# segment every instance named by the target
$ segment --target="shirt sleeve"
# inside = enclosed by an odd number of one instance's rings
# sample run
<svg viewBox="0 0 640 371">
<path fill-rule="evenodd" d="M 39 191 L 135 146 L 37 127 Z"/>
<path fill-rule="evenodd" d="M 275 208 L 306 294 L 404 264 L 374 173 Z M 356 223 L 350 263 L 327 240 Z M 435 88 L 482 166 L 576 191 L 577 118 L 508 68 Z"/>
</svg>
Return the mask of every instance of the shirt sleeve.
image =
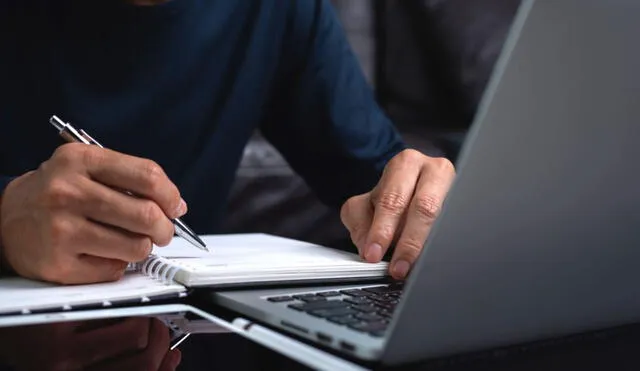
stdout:
<svg viewBox="0 0 640 371">
<path fill-rule="evenodd" d="M 261 127 L 262 133 L 282 154 L 294 170 L 301 175 L 322 201 L 333 206 L 339 206 L 349 197 L 369 191 L 375 186 L 388 160 L 406 147 L 396 129 L 377 104 L 373 93 L 347 40 L 340 23 L 329 0 L 299 1 L 290 1 L 288 22 L 286 27 L 277 82 L 267 116 Z"/>
</svg>

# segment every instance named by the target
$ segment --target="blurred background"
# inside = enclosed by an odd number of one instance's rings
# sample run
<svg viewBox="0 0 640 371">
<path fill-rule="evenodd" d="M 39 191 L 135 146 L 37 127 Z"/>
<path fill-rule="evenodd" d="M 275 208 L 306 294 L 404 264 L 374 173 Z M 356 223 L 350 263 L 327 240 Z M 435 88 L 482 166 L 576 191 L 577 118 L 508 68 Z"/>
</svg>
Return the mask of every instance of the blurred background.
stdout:
<svg viewBox="0 0 640 371">
<path fill-rule="evenodd" d="M 431 156 L 444 156 L 455 162 L 461 144 L 469 127 L 521 0 L 331 0 L 366 77 L 375 91 L 379 103 L 398 128 L 409 145 Z M 320 203 L 301 178 L 294 173 L 276 150 L 256 132 L 246 148 L 228 204 L 228 211 L 220 233 L 264 232 L 345 249 L 352 249 L 348 234 L 340 221 L 339 212 Z"/>
</svg>

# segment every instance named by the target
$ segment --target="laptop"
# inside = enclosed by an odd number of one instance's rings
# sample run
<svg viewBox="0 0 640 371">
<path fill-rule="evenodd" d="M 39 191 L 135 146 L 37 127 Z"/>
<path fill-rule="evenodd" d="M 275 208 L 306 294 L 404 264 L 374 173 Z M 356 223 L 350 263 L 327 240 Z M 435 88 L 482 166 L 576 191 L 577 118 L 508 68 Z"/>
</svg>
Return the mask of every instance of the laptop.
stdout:
<svg viewBox="0 0 640 371">
<path fill-rule="evenodd" d="M 524 0 L 520 8 L 457 164 L 458 174 L 439 217 L 407 281 L 310 287 L 284 287 L 222 291 L 208 294 L 215 304 L 231 311 L 247 330 L 256 324 L 264 331 L 296 338 L 348 358 L 392 365 L 531 342 L 640 321 L 640 112 L 640 50 L 635 39 L 640 33 L 640 2 L 633 0 L 579 0 L 545 1 Z"/>
</svg>

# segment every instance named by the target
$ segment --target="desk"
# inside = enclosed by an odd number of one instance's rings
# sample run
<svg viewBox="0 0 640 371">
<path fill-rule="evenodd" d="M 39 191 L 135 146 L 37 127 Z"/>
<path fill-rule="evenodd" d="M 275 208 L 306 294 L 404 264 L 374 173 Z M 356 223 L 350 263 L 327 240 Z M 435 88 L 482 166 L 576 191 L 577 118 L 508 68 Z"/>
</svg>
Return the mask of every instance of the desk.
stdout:
<svg viewBox="0 0 640 371">
<path fill-rule="evenodd" d="M 105 319 L 60 322 L 26 326 L 0 327 L 0 370 L 70 370 L 81 369 L 104 370 L 139 370 L 143 369 L 162 370 L 259 370 L 267 369 L 288 370 L 307 370 L 305 366 L 269 350 L 234 333 L 212 333 L 211 328 L 196 327 L 205 330 L 205 333 L 193 333 L 185 339 L 172 324 L 180 321 L 168 321 L 161 316 L 140 316 L 136 315 Z M 507 370 L 512 371 L 527 370 L 640 370 L 640 326 L 630 326 L 623 329 L 603 332 L 563 344 L 543 344 L 521 352 L 498 352 L 489 356 L 433 361 L 398 368 L 403 370 L 420 369 L 451 371 Z M 173 343 L 179 351 L 179 361 L 167 352 Z M 8 365 L 18 366 L 11 369 Z"/>
</svg>

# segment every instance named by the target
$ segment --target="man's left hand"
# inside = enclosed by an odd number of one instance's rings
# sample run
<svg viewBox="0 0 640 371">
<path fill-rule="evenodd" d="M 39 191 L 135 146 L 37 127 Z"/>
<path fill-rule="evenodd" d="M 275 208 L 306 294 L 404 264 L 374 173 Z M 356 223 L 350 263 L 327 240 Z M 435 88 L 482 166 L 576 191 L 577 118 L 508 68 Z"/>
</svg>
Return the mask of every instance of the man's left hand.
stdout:
<svg viewBox="0 0 640 371">
<path fill-rule="evenodd" d="M 371 192 L 355 196 L 346 201 L 341 210 L 341 218 L 361 256 L 368 262 L 379 262 L 391 245 L 395 243 L 395 248 L 390 265 L 390 275 L 396 279 L 405 279 L 423 247 L 431 228 L 441 209 L 443 202 L 455 176 L 455 170 L 453 165 L 448 159 L 428 157 L 415 150 L 407 149 L 397 155 L 389 161 L 378 184 Z"/>
</svg>

